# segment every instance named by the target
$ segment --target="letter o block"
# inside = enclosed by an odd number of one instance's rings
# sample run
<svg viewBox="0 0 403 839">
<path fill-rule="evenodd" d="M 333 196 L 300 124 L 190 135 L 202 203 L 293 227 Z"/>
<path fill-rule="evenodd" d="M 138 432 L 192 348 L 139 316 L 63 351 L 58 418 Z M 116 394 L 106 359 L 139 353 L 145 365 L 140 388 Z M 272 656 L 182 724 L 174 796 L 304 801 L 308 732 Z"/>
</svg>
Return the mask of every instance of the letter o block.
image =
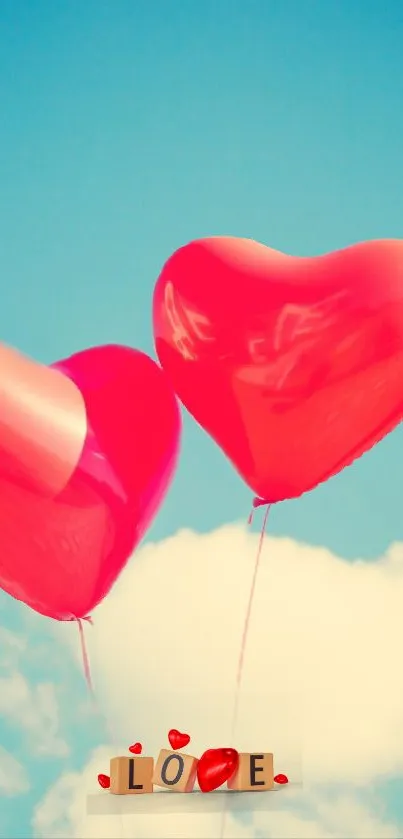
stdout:
<svg viewBox="0 0 403 839">
<path fill-rule="evenodd" d="M 162 749 L 156 763 L 153 778 L 154 785 L 184 793 L 192 791 L 196 780 L 198 759 L 190 755 L 174 751 Z"/>
<path fill-rule="evenodd" d="M 273 753 L 239 753 L 239 763 L 237 772 L 228 780 L 227 785 L 228 789 L 239 791 L 266 791 L 274 788 Z"/>
</svg>

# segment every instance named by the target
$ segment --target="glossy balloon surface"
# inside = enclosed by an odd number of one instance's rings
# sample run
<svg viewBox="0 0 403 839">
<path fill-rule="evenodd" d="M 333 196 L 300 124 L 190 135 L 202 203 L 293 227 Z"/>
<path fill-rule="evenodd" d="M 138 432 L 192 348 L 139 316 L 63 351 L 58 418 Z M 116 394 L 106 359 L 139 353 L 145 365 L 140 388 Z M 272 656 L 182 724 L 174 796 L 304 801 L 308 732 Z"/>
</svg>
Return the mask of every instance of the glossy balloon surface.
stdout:
<svg viewBox="0 0 403 839">
<path fill-rule="evenodd" d="M 35 478 L 44 438 L 31 436 L 30 442 L 22 450 L 19 463 L 15 447 L 10 459 L 9 445 L 2 445 L 0 433 L 0 587 L 42 614 L 61 620 L 86 616 L 106 595 L 150 524 L 167 490 L 175 468 L 179 448 L 180 416 L 177 403 L 166 376 L 159 366 L 143 353 L 126 347 L 112 345 L 92 348 L 76 354 L 53 366 L 76 386 L 85 403 L 86 426 L 78 456 L 64 487 L 57 492 L 49 492 L 55 474 L 47 472 L 47 483 Z M 67 421 L 57 425 L 58 449 L 61 457 L 71 437 Z M 33 410 L 35 388 L 31 388 L 32 406 L 26 398 L 24 411 Z M 27 480 L 24 462 L 35 463 L 36 473 L 32 467 Z M 44 425 L 37 417 L 36 428 L 43 430 Z M 52 414 L 48 412 L 46 423 L 51 422 Z M 60 469 L 56 473 L 58 480 L 62 474 Z M 70 441 L 69 452 L 75 451 Z"/>
<path fill-rule="evenodd" d="M 381 439 L 401 420 L 403 409 L 403 240 L 386 240 L 364 243 L 321 256 L 309 258 L 290 257 L 251 240 L 217 237 L 193 242 L 174 253 L 163 268 L 155 288 L 153 311 L 155 344 L 159 360 L 170 378 L 177 395 L 196 420 L 221 447 L 252 491 L 264 500 L 274 502 L 298 496 L 340 471 Z"/>
</svg>

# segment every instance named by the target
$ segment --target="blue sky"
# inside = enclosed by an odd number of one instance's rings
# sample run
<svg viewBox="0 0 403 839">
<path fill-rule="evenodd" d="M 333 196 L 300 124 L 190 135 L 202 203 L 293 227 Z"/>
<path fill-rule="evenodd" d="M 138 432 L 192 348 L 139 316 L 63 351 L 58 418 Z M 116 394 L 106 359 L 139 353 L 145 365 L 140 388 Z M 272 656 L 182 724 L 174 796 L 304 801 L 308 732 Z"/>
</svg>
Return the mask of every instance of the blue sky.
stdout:
<svg viewBox="0 0 403 839">
<path fill-rule="evenodd" d="M 153 353 L 150 308 L 153 285 L 169 253 L 193 238 L 213 234 L 249 236 L 292 254 L 317 254 L 361 240 L 402 235 L 403 197 L 403 7 L 400 0 L 252 0 L 186 1 L 176 0 L 36 0 L 0 0 L 0 338 L 47 363 L 89 345 L 111 342 L 127 343 Z M 346 558 L 375 559 L 391 542 L 403 540 L 401 507 L 403 431 L 399 429 L 350 469 L 306 497 L 278 507 L 271 517 L 271 533 L 326 547 Z M 223 523 L 248 517 L 250 495 L 216 447 L 192 422 L 185 420 L 182 460 L 172 489 L 151 534 L 158 540 L 185 526 L 206 532 Z M 30 810 L 63 762 L 34 762 L 35 790 L 18 803 L 18 819 L 11 800 L 4 836 L 29 836 Z M 48 644 L 44 623 L 26 618 L 23 608 L 3 597 L 1 601 L 2 626 L 24 634 L 29 626 L 30 650 Z M 79 761 L 98 736 L 95 728 L 85 735 L 70 717 L 66 722 L 75 755 L 65 760 Z M 0 741 L 21 759 L 23 739 L 6 721 L 0 727 Z M 23 664 L 29 679 L 52 679 L 46 652 L 42 660 Z M 79 678 L 56 659 L 56 672 L 77 683 L 77 696 L 85 696 Z M 397 806 L 395 786 L 384 793 L 389 807 Z"/>
</svg>

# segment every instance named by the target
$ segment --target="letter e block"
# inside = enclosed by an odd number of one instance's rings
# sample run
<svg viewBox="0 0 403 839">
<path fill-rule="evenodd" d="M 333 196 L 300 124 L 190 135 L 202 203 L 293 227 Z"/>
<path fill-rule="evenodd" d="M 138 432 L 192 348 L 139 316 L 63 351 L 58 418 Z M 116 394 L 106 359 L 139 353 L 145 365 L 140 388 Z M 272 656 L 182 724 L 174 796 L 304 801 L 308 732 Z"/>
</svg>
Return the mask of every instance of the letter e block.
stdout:
<svg viewBox="0 0 403 839">
<path fill-rule="evenodd" d="M 162 749 L 157 760 L 153 777 L 153 783 L 158 786 L 170 789 L 176 792 L 180 792 L 184 793 L 192 791 L 196 780 L 198 759 L 192 756 L 179 752 Z"/>
<path fill-rule="evenodd" d="M 154 768 L 154 759 L 151 757 L 130 757 L 122 756 L 110 759 L 110 793 L 120 795 L 153 793 L 153 786 L 152 779 Z"/>
<path fill-rule="evenodd" d="M 227 785 L 228 789 L 239 791 L 263 791 L 273 789 L 274 785 L 273 753 L 239 753 L 239 763 L 237 772 L 228 780 Z"/>
</svg>

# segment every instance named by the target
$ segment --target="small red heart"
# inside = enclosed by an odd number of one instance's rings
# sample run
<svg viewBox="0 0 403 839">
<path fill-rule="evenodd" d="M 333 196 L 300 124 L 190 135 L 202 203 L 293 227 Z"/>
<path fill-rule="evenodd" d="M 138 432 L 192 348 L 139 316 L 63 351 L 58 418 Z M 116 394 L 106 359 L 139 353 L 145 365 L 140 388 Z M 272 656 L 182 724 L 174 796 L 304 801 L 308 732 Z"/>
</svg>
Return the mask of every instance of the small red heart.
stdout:
<svg viewBox="0 0 403 839">
<path fill-rule="evenodd" d="M 175 729 L 171 729 L 168 734 L 168 739 L 172 749 L 177 750 L 184 747 L 189 744 L 190 740 L 190 736 L 188 734 L 182 733 Z"/>
<path fill-rule="evenodd" d="M 274 777 L 274 781 L 278 784 L 279 784 L 283 785 L 288 783 L 288 778 L 285 774 L 281 774 L 281 773 Z"/>
<path fill-rule="evenodd" d="M 104 789 L 106 789 L 110 788 L 110 778 L 108 775 L 104 774 L 98 774 L 98 782 L 100 786 Z"/>
<path fill-rule="evenodd" d="M 141 754 L 142 752 L 142 744 L 138 742 L 137 742 L 129 747 L 129 751 L 134 754 Z"/>
<path fill-rule="evenodd" d="M 229 748 L 220 748 L 218 749 L 208 749 L 201 757 L 197 766 L 197 777 L 200 788 L 202 792 L 209 792 L 215 790 L 231 777 L 237 770 L 239 762 L 239 754 L 235 749 Z"/>
</svg>

